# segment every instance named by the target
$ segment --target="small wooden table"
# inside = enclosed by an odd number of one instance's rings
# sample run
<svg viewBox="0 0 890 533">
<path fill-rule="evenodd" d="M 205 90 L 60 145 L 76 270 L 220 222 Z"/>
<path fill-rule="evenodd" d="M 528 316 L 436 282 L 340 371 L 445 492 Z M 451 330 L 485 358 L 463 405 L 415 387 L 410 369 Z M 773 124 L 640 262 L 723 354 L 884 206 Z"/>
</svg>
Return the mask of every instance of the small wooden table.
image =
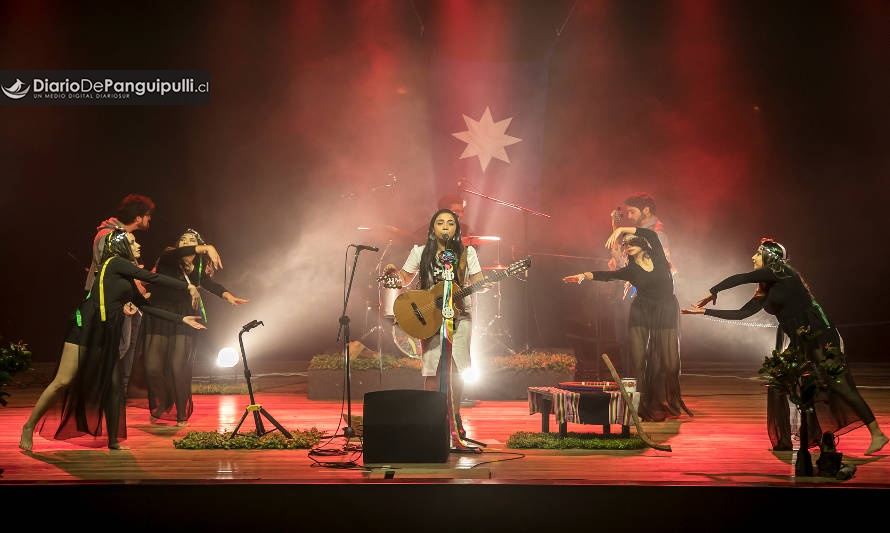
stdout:
<svg viewBox="0 0 890 533">
<path fill-rule="evenodd" d="M 582 424 L 603 425 L 603 434 L 610 434 L 610 424 L 617 424 L 622 426 L 621 437 L 628 437 L 630 433 L 629 428 L 633 423 L 631 414 L 625 403 L 620 391 L 603 391 L 577 392 L 555 387 L 528 387 L 528 397 L 530 414 L 542 413 L 542 432 L 549 433 L 549 415 L 554 414 L 559 427 L 559 434 L 562 438 L 567 434 L 567 422 Z M 639 404 L 639 393 L 633 392 L 631 396 L 635 406 Z"/>
</svg>

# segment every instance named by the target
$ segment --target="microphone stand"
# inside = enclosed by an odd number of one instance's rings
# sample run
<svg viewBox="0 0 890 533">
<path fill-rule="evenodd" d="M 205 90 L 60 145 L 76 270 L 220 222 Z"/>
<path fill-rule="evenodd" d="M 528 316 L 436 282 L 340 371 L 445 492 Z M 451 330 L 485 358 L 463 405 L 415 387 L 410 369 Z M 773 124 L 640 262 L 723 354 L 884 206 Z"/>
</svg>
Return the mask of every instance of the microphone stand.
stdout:
<svg viewBox="0 0 890 533">
<path fill-rule="evenodd" d="M 459 190 L 494 202 L 501 205 L 523 212 L 523 233 L 524 247 L 527 252 L 529 247 L 528 242 L 528 226 L 529 214 L 547 218 L 551 218 L 551 215 L 541 212 L 513 203 L 508 202 L 489 196 L 477 191 L 461 186 Z M 530 353 L 529 334 L 530 329 L 529 324 L 532 312 L 531 297 L 531 292 L 527 284 L 525 288 L 526 308 L 525 347 L 524 353 Z M 527 282 L 529 278 L 528 271 L 525 272 Z"/>
<path fill-rule="evenodd" d="M 350 294 L 358 259 L 361 249 L 356 247 L 350 279 L 344 297 L 343 312 L 339 320 L 339 326 L 337 339 L 339 342 L 342 332 L 345 360 L 345 390 L 347 405 L 347 425 L 344 427 L 342 435 L 335 435 L 332 437 L 344 437 L 348 440 L 355 436 L 355 431 L 351 424 L 352 420 L 351 393 L 351 378 L 349 345 L 350 341 L 349 327 L 350 319 L 346 313 Z"/>
</svg>

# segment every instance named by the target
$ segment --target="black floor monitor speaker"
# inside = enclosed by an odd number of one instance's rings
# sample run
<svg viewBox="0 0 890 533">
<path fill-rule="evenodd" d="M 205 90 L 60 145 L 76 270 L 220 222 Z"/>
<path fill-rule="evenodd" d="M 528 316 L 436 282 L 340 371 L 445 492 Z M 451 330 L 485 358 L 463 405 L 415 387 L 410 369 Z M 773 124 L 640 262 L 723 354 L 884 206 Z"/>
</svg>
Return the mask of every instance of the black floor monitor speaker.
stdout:
<svg viewBox="0 0 890 533">
<path fill-rule="evenodd" d="M 422 463 L 447 462 L 450 451 L 450 443 L 447 419 L 446 394 L 441 392 L 420 390 L 386 390 L 366 393 L 364 397 L 363 416 L 363 459 L 365 463 Z"/>
</svg>

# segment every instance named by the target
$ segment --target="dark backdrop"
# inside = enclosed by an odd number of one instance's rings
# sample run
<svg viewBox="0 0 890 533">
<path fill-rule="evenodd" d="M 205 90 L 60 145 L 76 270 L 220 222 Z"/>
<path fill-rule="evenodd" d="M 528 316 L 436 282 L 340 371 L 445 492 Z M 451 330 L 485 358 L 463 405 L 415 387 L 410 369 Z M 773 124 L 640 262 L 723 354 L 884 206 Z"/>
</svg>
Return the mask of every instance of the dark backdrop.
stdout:
<svg viewBox="0 0 890 533">
<path fill-rule="evenodd" d="M 234 309 L 211 297 L 201 357 L 212 357 L 222 345 L 236 345 L 239 326 L 258 318 L 266 325 L 245 337 L 249 356 L 301 359 L 338 347 L 338 327 L 353 259 L 348 243 L 379 244 L 381 253 L 360 253 L 347 310 L 354 340 L 378 323 L 378 293 L 373 280 L 382 262 L 401 264 L 409 244 L 398 239 L 384 251 L 395 229 L 415 230 L 435 211 L 435 191 L 449 188 L 461 176 L 435 176 L 427 133 L 432 114 L 426 82 L 431 42 L 449 41 L 452 55 L 483 60 L 545 58 L 549 70 L 539 199 L 529 208 L 549 216 L 529 216 L 486 198 L 469 196 L 466 219 L 478 233 L 502 237 L 500 244 L 479 247 L 485 264 L 506 263 L 530 254 L 534 261 L 527 280 L 502 282 L 502 310 L 515 348 L 565 346 L 566 325 L 604 312 L 591 284 L 571 288 L 558 283 L 562 275 L 605 267 L 610 210 L 631 193 L 643 189 L 656 197 L 680 273 L 677 291 L 684 305 L 726 275 L 749 268 L 752 251 L 762 235 L 780 240 L 844 335 L 852 359 L 881 358 L 888 340 L 887 250 L 881 238 L 890 169 L 890 46 L 890 4 L 882 1 L 792 2 L 750 1 L 681 2 L 571 1 L 536 2 L 322 1 L 285 2 L 3 2 L 0 6 L 0 67 L 4 69 L 202 69 L 211 72 L 211 104 L 200 106 L 0 106 L 0 227 L 3 256 L 1 335 L 31 344 L 35 360 L 56 360 L 68 317 L 80 297 L 93 229 L 127 192 L 149 194 L 158 205 L 150 231 L 136 233 L 149 262 L 186 227 L 197 227 L 221 252 L 225 267 L 218 280 L 252 303 Z M 760 314 L 744 325 L 685 316 L 682 323 L 685 358 L 761 360 L 772 344 L 771 317 Z M 742 304 L 753 287 L 721 294 L 720 307 Z M 479 302 L 490 317 L 493 297 L 482 295 Z"/>
</svg>

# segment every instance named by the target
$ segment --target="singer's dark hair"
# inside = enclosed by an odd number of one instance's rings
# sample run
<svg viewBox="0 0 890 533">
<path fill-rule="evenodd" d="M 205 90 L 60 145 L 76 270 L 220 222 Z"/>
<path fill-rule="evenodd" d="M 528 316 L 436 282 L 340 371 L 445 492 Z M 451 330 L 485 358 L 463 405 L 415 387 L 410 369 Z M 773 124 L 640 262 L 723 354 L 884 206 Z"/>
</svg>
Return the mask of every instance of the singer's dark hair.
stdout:
<svg viewBox="0 0 890 533">
<path fill-rule="evenodd" d="M 434 228 L 436 219 L 443 213 L 448 213 L 455 219 L 455 233 L 451 238 L 449 244 L 448 249 L 452 250 L 459 261 L 464 252 L 464 247 L 462 243 L 462 238 L 459 218 L 454 212 L 449 209 L 439 209 L 432 216 L 429 222 L 427 242 L 421 257 L 420 268 L 420 284 L 422 289 L 429 289 L 434 285 L 432 274 L 432 265 L 435 264 L 437 251 L 436 241 L 437 237 Z"/>
</svg>

